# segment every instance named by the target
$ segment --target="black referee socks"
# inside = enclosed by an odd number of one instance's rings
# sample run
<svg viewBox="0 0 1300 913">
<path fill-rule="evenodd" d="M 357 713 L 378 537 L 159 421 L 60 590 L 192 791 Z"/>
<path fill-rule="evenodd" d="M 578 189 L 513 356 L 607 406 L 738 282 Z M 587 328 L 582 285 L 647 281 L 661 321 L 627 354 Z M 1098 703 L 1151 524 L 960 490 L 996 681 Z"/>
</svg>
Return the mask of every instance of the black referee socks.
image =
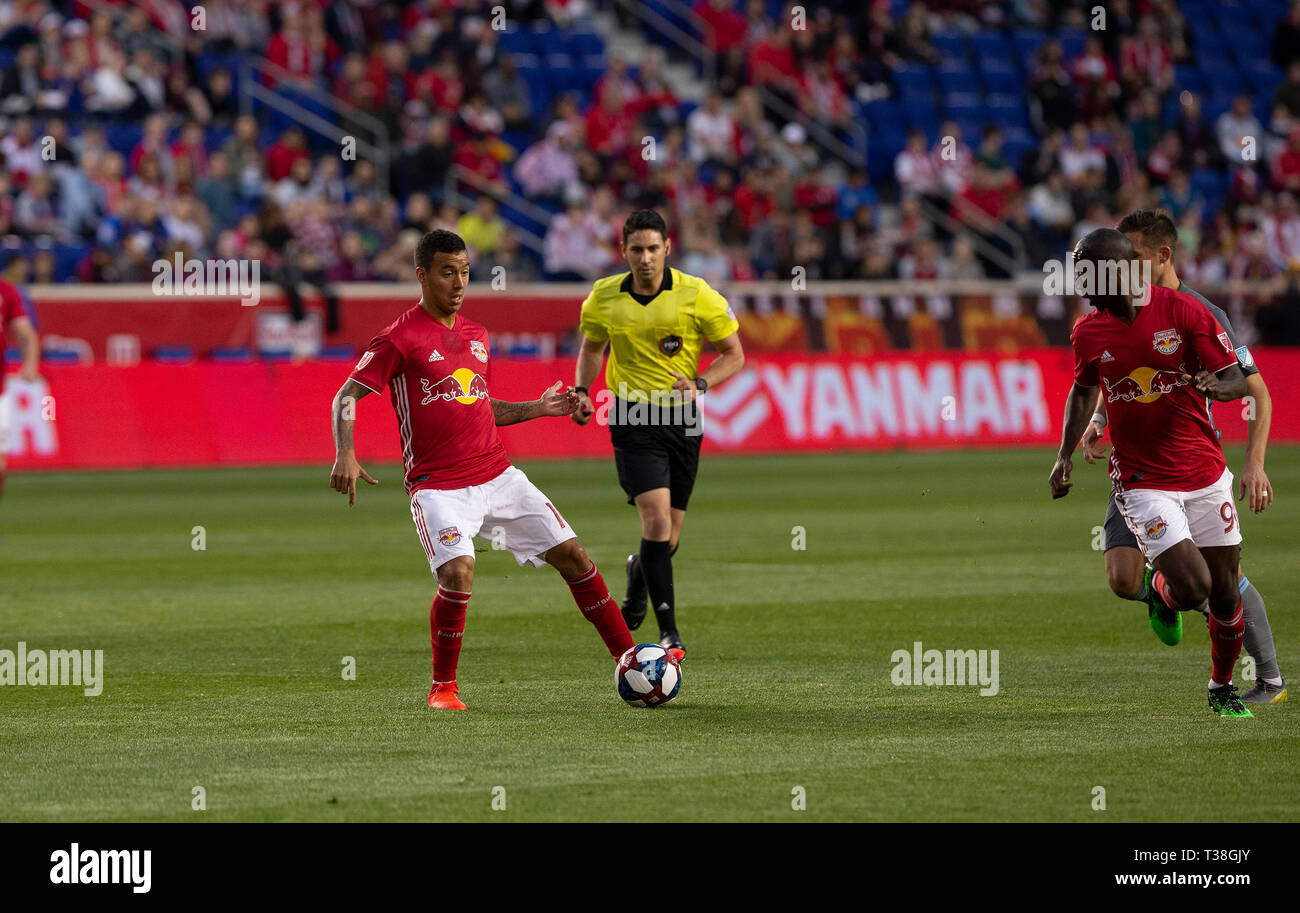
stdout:
<svg viewBox="0 0 1300 913">
<path fill-rule="evenodd" d="M 640 555 L 642 572 L 647 585 L 650 600 L 662 633 L 675 632 L 676 628 L 671 556 L 673 551 L 668 541 L 657 542 L 642 538 L 640 549 Z"/>
</svg>

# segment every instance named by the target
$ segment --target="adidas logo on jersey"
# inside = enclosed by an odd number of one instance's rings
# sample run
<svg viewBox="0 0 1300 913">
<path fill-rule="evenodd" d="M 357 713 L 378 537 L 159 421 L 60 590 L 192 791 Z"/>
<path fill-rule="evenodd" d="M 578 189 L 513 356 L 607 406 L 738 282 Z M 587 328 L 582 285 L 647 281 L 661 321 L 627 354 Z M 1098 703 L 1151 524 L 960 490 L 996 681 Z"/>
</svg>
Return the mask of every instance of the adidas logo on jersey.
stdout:
<svg viewBox="0 0 1300 913">
<path fill-rule="evenodd" d="M 444 356 L 436 350 L 433 350 L 428 359 L 429 362 L 439 361 L 444 359 Z"/>
<path fill-rule="evenodd" d="M 1107 362 L 1111 362 L 1115 360 L 1108 350 L 1104 350 L 1102 354 L 1098 360 L 1103 363 Z"/>
</svg>

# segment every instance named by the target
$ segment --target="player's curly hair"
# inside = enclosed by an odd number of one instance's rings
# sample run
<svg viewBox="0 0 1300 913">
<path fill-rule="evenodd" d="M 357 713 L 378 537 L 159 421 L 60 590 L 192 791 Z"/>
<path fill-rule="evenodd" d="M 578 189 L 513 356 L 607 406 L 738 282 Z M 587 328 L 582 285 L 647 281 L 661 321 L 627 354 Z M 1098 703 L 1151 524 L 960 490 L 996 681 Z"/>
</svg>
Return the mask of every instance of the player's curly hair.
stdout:
<svg viewBox="0 0 1300 913">
<path fill-rule="evenodd" d="M 659 232 L 662 238 L 666 240 L 667 232 L 665 221 L 658 212 L 648 209 L 642 209 L 632 213 L 625 222 L 622 232 L 623 243 L 625 247 L 629 236 L 639 230 L 650 230 Z"/>
<path fill-rule="evenodd" d="M 435 255 L 440 252 L 447 253 L 457 253 L 467 249 L 464 240 L 458 235 L 452 232 L 440 229 L 436 229 L 425 233 L 417 244 L 414 254 L 414 264 L 416 268 L 423 268 L 427 270 L 431 267 Z"/>
<path fill-rule="evenodd" d="M 1177 246 L 1177 229 L 1173 217 L 1167 210 L 1161 209 L 1150 210 L 1144 209 L 1131 212 L 1121 219 L 1116 228 L 1123 233 L 1140 233 L 1145 247 L 1154 248 L 1167 246 L 1174 250 Z"/>
</svg>

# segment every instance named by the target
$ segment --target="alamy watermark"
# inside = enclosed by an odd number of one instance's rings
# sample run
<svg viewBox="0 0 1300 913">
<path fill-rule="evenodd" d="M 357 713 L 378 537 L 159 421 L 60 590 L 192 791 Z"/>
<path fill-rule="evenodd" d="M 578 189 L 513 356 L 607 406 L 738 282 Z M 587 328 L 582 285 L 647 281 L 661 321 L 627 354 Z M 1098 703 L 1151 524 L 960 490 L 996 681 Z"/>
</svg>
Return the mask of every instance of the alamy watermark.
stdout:
<svg viewBox="0 0 1300 913">
<path fill-rule="evenodd" d="M 1151 283 L 1151 261 L 1138 259 L 1128 260 L 1115 260 L 1109 259 L 1076 261 L 1072 250 L 1064 262 L 1056 259 L 1046 261 L 1043 266 L 1043 293 L 1048 296 L 1109 297 L 1128 297 L 1137 305 L 1143 300 Z"/>
<path fill-rule="evenodd" d="M 256 306 L 260 301 L 260 259 L 186 259 L 178 250 L 172 260 L 162 259 L 155 260 L 152 265 L 152 292 L 159 296 L 239 296 L 242 306 Z"/>
<path fill-rule="evenodd" d="M 615 425 L 628 426 L 679 426 L 688 438 L 703 435 L 703 414 L 695 397 L 687 399 L 682 390 L 633 390 L 620 383 L 617 394 L 607 388 L 599 390 L 592 399 L 596 424 L 603 426 Z"/>
<path fill-rule="evenodd" d="M 921 641 L 913 643 L 912 651 L 900 649 L 893 651 L 890 662 L 895 664 L 890 677 L 895 686 L 967 686 L 980 685 L 980 696 L 996 696 L 999 691 L 999 650 L 952 650 L 924 649 Z"/>
<path fill-rule="evenodd" d="M 0 686 L 82 686 L 85 696 L 100 696 L 103 686 L 103 650 L 28 650 L 26 642 L 20 640 L 15 651 L 0 648 Z"/>
</svg>

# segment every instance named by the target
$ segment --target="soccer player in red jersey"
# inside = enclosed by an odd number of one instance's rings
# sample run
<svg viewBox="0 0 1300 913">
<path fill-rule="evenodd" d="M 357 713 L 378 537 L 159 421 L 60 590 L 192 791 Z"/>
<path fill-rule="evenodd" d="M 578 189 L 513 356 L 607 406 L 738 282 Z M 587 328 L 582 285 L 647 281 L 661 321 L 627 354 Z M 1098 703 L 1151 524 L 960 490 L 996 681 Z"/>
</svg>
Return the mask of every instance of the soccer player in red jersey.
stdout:
<svg viewBox="0 0 1300 913">
<path fill-rule="evenodd" d="M 7 467 L 7 455 L 9 420 L 9 400 L 5 393 L 5 355 L 6 341 L 11 333 L 17 339 L 22 353 L 21 375 L 25 380 L 34 381 L 38 379 L 40 351 L 38 338 L 23 298 L 17 287 L 0 278 L 0 497 L 3 493 Z"/>
<path fill-rule="evenodd" d="M 373 339 L 333 403 L 333 432 L 337 450 L 329 485 L 355 502 L 357 478 L 378 484 L 358 463 L 353 444 L 355 402 L 387 385 L 398 420 L 404 459 L 405 483 L 417 532 L 439 585 L 430 612 L 433 679 L 428 698 L 430 708 L 463 710 L 456 675 L 475 563 L 472 540 L 484 526 L 503 528 L 506 546 L 520 564 L 553 565 L 565 579 L 581 612 L 595 627 L 615 659 L 635 644 L 598 570 L 559 511 L 508 459 L 496 427 L 546 416 L 567 416 L 576 410 L 579 397 L 555 384 L 535 402 L 518 403 L 492 399 L 488 389 L 489 337 L 486 329 L 460 314 L 469 277 L 469 257 L 463 240 L 454 233 L 437 229 L 423 236 L 415 252 L 415 272 L 422 291 L 421 301 Z"/>
<path fill-rule="evenodd" d="M 1117 504 L 1155 571 L 1153 582 L 1168 606 L 1180 610 L 1208 611 L 1212 666 L 1208 697 L 1210 708 L 1225 718 L 1252 717 L 1232 685 L 1232 671 L 1241 649 L 1244 626 L 1237 576 L 1241 537 L 1233 496 L 1233 477 L 1227 467 L 1203 397 L 1226 402 L 1246 395 L 1247 385 L 1228 335 L 1205 307 L 1190 295 L 1133 280 L 1123 282 L 1126 272 L 1113 268 L 1119 263 L 1136 278 L 1139 262 L 1130 239 L 1115 229 L 1096 229 L 1081 239 L 1073 255 L 1082 293 L 1096 309 L 1077 320 L 1071 335 L 1075 358 L 1075 382 L 1067 400 L 1061 446 L 1049 480 L 1053 498 L 1065 497 L 1070 490 L 1071 456 L 1089 422 L 1099 386 L 1106 396 L 1113 445 L 1109 465 Z"/>
<path fill-rule="evenodd" d="M 1243 469 L 1238 479 L 1238 503 L 1249 494 L 1249 508 L 1257 514 L 1263 512 L 1273 500 L 1273 489 L 1264 468 L 1272 411 L 1271 395 L 1248 348 L 1239 342 L 1228 314 L 1182 282 L 1172 260 L 1177 247 L 1177 228 L 1170 214 L 1162 210 L 1136 210 L 1123 217 L 1116 227 L 1132 242 L 1136 255 L 1151 267 L 1151 283 L 1192 295 L 1211 313 L 1231 340 L 1247 385 L 1247 401 L 1253 400 L 1248 421 L 1248 438 Z M 1175 645 L 1182 640 L 1181 613 L 1168 609 L 1151 582 L 1153 573 L 1111 493 L 1104 520 L 1104 562 L 1109 585 L 1117 596 L 1146 604 L 1151 628 L 1165 644 Z M 1289 694 L 1280 670 L 1264 598 L 1239 566 L 1238 587 L 1241 594 L 1245 629 L 1242 649 L 1255 660 L 1256 684 L 1241 697 L 1244 703 L 1285 703 Z M 1102 395 L 1082 440 L 1084 454 L 1089 464 L 1106 458 L 1108 449 L 1099 443 L 1105 432 L 1107 405 Z"/>
</svg>

